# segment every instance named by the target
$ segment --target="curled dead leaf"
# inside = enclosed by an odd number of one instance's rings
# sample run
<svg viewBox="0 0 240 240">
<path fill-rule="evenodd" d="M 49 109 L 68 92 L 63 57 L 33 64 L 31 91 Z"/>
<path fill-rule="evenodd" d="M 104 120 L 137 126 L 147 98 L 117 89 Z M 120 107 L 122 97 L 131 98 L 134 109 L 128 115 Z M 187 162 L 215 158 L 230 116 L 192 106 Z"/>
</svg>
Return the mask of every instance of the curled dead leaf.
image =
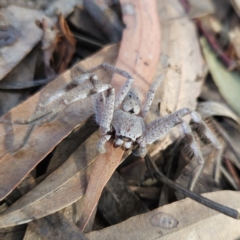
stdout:
<svg viewBox="0 0 240 240">
<path fill-rule="evenodd" d="M 72 57 L 75 52 L 75 47 L 76 41 L 69 28 L 65 20 L 62 15 L 59 15 L 57 24 L 53 26 L 49 24 L 46 18 L 43 19 L 42 22 L 39 21 L 35 23 L 43 30 L 42 44 L 42 48 L 44 53 L 44 61 L 46 69 L 46 76 L 50 77 L 55 74 L 53 72 L 59 73 L 63 72 L 67 67 Z"/>
<path fill-rule="evenodd" d="M 238 123 L 240 123 L 239 117 L 226 105 L 222 103 L 218 102 L 209 101 L 207 102 L 202 102 L 198 103 L 197 107 L 197 111 L 200 112 L 200 113 L 203 118 L 207 118 L 213 116 L 223 116 L 228 117 L 234 120 Z"/>
<path fill-rule="evenodd" d="M 54 70 L 58 73 L 62 73 L 67 67 L 72 57 L 75 52 L 75 47 L 76 41 L 69 28 L 66 21 L 63 16 L 64 15 L 60 15 L 58 19 L 57 26 L 59 30 L 59 40 L 56 46 L 56 47 L 55 51 L 57 56 L 55 57 L 53 62 L 54 66 Z"/>
</svg>

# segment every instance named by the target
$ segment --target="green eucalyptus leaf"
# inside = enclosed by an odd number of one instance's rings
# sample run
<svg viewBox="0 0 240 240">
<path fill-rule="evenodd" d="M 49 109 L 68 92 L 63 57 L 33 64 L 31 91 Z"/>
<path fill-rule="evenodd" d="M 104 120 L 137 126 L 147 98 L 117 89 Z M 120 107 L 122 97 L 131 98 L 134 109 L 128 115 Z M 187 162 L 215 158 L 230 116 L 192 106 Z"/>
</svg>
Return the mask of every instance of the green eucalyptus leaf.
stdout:
<svg viewBox="0 0 240 240">
<path fill-rule="evenodd" d="M 203 52 L 211 74 L 213 79 L 219 90 L 219 91 L 226 101 L 232 108 L 234 111 L 240 115 L 240 74 L 236 71 L 229 72 L 221 63 L 218 59 L 216 55 L 211 49 L 206 39 L 202 38 L 200 41 L 203 49 Z"/>
</svg>

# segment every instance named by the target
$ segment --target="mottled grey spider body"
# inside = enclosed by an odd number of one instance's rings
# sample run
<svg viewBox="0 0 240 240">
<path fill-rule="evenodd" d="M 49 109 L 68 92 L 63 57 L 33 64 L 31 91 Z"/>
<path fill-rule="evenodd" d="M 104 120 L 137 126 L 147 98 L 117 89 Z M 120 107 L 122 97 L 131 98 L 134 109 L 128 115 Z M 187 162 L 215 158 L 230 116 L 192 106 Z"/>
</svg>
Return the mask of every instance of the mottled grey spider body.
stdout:
<svg viewBox="0 0 240 240">
<path fill-rule="evenodd" d="M 116 110 L 114 113 L 113 117 L 112 126 L 115 132 L 116 139 L 115 141 L 115 145 L 118 146 L 125 145 L 123 146 L 127 149 L 131 148 L 132 144 L 134 143 L 145 134 L 145 124 L 142 117 L 136 116 L 131 113 L 121 110 Z"/>
<path fill-rule="evenodd" d="M 166 116 L 157 119 L 149 123 L 145 123 L 145 118 L 150 108 L 158 85 L 161 80 L 161 76 L 153 83 L 148 92 L 143 107 L 141 108 L 137 92 L 131 88 L 133 80 L 130 74 L 124 71 L 107 64 L 103 63 L 84 74 L 74 79 L 73 83 L 61 89 L 53 95 L 45 99 L 44 102 L 40 103 L 36 112 L 32 118 L 27 120 L 20 120 L 15 123 L 22 124 L 41 124 L 50 121 L 60 112 L 72 103 L 97 93 L 95 100 L 95 111 L 96 121 L 100 127 L 100 139 L 97 147 L 100 153 L 104 153 L 106 150 L 104 146 L 107 141 L 114 137 L 114 145 L 117 147 L 123 147 L 127 149 L 134 147 L 135 154 L 142 157 L 146 156 L 146 146 L 151 144 L 157 140 L 163 139 L 168 132 L 177 125 L 181 126 L 184 134 L 188 138 L 190 147 L 198 163 L 198 167 L 194 171 L 194 175 L 189 188 L 193 189 L 197 179 L 203 168 L 204 160 L 191 128 L 188 123 L 184 121 L 183 117 L 187 115 L 191 117 L 192 122 L 199 126 L 202 132 L 205 136 L 213 145 L 217 151 L 216 173 L 220 163 L 222 149 L 218 140 L 203 121 L 197 112 L 184 108 Z M 119 74 L 128 79 L 127 80 L 115 98 L 115 89 L 110 85 L 99 82 L 97 76 L 91 73 L 101 68 Z M 82 89 L 81 85 L 89 79 L 92 85 L 86 89 Z M 215 179 L 218 177 L 215 174 Z M 27 136 L 25 142 L 27 142 Z"/>
<path fill-rule="evenodd" d="M 192 122 L 201 127 L 202 132 L 215 148 L 217 152 L 216 157 L 216 169 L 215 173 L 219 172 L 217 168 L 219 168 L 222 151 L 220 143 L 202 119 L 198 113 L 187 108 L 181 109 L 173 113 L 148 123 L 144 120 L 151 106 L 156 89 L 161 79 L 161 76 L 153 83 L 149 90 L 143 107 L 141 108 L 137 93 L 131 88 L 131 86 L 133 79 L 128 73 L 116 68 L 112 67 L 112 71 L 122 75 L 128 78 L 126 82 L 116 97 L 114 88 L 109 89 L 106 95 L 102 94 L 97 97 L 95 107 L 96 120 L 100 127 L 100 133 L 101 137 L 98 146 L 99 153 L 103 153 L 106 151 L 104 145 L 110 138 L 114 138 L 114 145 L 117 147 L 123 146 L 125 149 L 129 149 L 136 145 L 135 154 L 143 158 L 146 154 L 146 146 L 151 144 L 157 140 L 163 139 L 169 131 L 177 125 L 181 126 L 184 134 L 188 139 L 190 147 L 198 163 L 198 167 L 194 171 L 193 178 L 189 187 L 192 191 L 204 165 L 204 160 L 191 128 L 189 124 L 184 121 L 183 117 L 189 114 Z M 103 68 L 109 65 L 103 64 Z"/>
</svg>

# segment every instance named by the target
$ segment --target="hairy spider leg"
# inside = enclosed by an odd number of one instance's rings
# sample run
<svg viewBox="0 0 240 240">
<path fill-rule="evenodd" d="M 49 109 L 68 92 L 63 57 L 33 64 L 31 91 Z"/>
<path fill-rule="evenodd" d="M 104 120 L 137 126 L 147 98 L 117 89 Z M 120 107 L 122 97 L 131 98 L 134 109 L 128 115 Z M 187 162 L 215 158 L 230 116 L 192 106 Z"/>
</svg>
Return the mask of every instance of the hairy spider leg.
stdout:
<svg viewBox="0 0 240 240">
<path fill-rule="evenodd" d="M 170 130 L 179 124 L 182 128 L 184 134 L 188 136 L 190 144 L 190 146 L 199 165 L 195 171 L 193 177 L 189 186 L 190 190 L 193 190 L 197 180 L 202 170 L 204 164 L 204 160 L 198 145 L 190 127 L 187 123 L 182 120 L 183 116 L 190 115 L 192 121 L 202 125 L 204 130 L 203 133 L 207 139 L 211 142 L 218 152 L 217 161 L 217 166 L 221 158 L 222 148 L 217 138 L 213 135 L 208 127 L 202 120 L 199 114 L 196 112 L 186 108 L 184 108 L 179 110 L 174 113 L 161 118 L 159 118 L 152 122 L 147 125 L 148 130 L 144 137 L 138 141 L 140 148 L 140 152 L 142 156 L 146 153 L 145 149 L 147 144 L 150 144 L 157 140 L 163 139 Z"/>
<path fill-rule="evenodd" d="M 190 114 L 191 110 L 187 109 L 188 108 L 183 108 L 173 113 L 163 117 L 157 119 L 147 124 L 147 131 L 142 141 L 142 144 L 151 144 L 157 140 L 162 140 L 171 129 L 182 122 L 181 119 L 183 117 L 189 114 Z"/>
<path fill-rule="evenodd" d="M 117 109 L 121 104 L 126 96 L 126 95 L 129 91 L 132 85 L 133 80 L 134 80 L 131 75 L 127 72 L 118 68 L 114 67 L 114 66 L 107 63 L 103 63 L 87 71 L 90 73 L 100 69 L 103 69 L 107 71 L 112 73 L 116 73 L 126 78 L 127 78 L 127 80 L 123 86 L 120 90 L 115 99 L 115 109 Z"/>
<path fill-rule="evenodd" d="M 105 100 L 105 96 L 103 92 L 100 94 L 96 95 L 96 97 L 94 99 L 94 105 L 95 119 L 98 125 L 100 126 L 100 123 L 103 110 Z"/>
<path fill-rule="evenodd" d="M 103 111 L 101 115 L 100 126 L 101 135 L 105 135 L 106 134 L 110 131 L 112 118 L 113 118 L 114 107 L 115 95 L 115 89 L 113 88 L 108 90 L 106 99 L 104 104 Z"/>
<path fill-rule="evenodd" d="M 26 120 L 18 120 L 13 123 L 16 124 L 32 124 L 28 130 L 23 142 L 22 146 L 15 151 L 15 152 L 21 148 L 25 146 L 29 139 L 31 134 L 37 125 L 41 125 L 51 121 L 58 115 L 58 113 L 62 111 L 72 103 L 86 98 L 96 93 L 102 93 L 102 92 L 112 88 L 112 86 L 108 84 L 104 84 L 100 83 L 96 75 L 91 74 L 87 73 L 80 76 L 75 77 L 72 82 L 65 86 L 64 89 L 61 89 L 54 94 L 54 95 L 50 97 L 45 101 L 39 104 L 35 113 L 32 117 Z M 92 83 L 92 87 L 87 88 L 83 90 L 81 85 L 88 80 Z"/>
<path fill-rule="evenodd" d="M 100 127 L 100 136 L 101 136 L 100 140 L 98 144 L 98 149 L 100 153 L 104 153 L 106 151 L 104 147 L 105 143 L 110 139 L 111 135 L 107 134 L 111 129 L 111 124 L 113 116 L 114 110 L 118 107 L 120 106 L 126 95 L 130 89 L 133 81 L 133 79 L 130 74 L 109 64 L 105 63 L 102 64 L 92 69 L 88 70 L 88 72 L 92 72 L 102 68 L 110 72 L 119 74 L 120 75 L 126 78 L 127 78 L 127 80 L 122 88 L 119 92 L 116 98 L 115 97 L 115 92 L 114 88 L 109 89 L 105 98 L 104 94 L 103 94 L 97 97 L 95 103 L 95 112 L 96 120 Z"/>
<path fill-rule="evenodd" d="M 104 107 L 100 107 L 102 103 L 96 103 L 99 105 L 94 109 L 98 111 L 102 110 L 102 112 L 101 113 L 97 112 L 96 113 L 95 115 L 97 116 L 99 122 L 98 123 L 100 127 L 100 140 L 98 144 L 98 151 L 101 153 L 105 153 L 105 150 L 106 152 L 104 145 L 110 138 L 112 136 L 107 133 L 111 130 L 111 123 L 113 116 L 114 108 L 115 94 L 115 90 L 116 89 L 112 88 L 108 90 L 107 95 L 105 101 L 102 106 Z M 100 120 L 99 117 L 99 116 L 101 116 Z"/>
<path fill-rule="evenodd" d="M 14 124 L 30 124 L 38 121 L 38 124 L 44 124 L 51 121 L 56 117 L 58 113 L 62 111 L 71 104 L 75 102 L 86 98 L 96 93 L 100 93 L 109 89 L 113 87 L 112 86 L 108 84 L 103 84 L 98 81 L 96 76 L 95 75 L 91 76 L 88 74 L 93 85 L 93 87 L 89 87 L 83 90 L 81 85 L 79 85 L 66 92 L 62 96 L 61 94 L 57 92 L 56 95 L 60 97 L 57 98 L 51 97 L 51 101 L 48 101 L 48 104 L 44 105 L 39 105 L 36 112 L 33 116 L 32 118 L 25 120 L 19 120 L 14 122 Z M 84 79 L 85 81 L 90 79 L 88 78 L 89 79 Z"/>
<path fill-rule="evenodd" d="M 142 116 L 144 120 L 152 104 L 152 102 L 154 98 L 155 93 L 157 89 L 163 78 L 163 75 L 162 74 L 157 77 L 157 78 L 150 87 L 147 94 L 143 107 L 141 111 L 141 116 Z"/>
<path fill-rule="evenodd" d="M 214 147 L 216 152 L 215 159 L 215 163 L 216 163 L 215 167 L 214 176 L 214 180 L 217 182 L 219 178 L 220 171 L 221 159 L 223 152 L 223 147 L 219 140 L 218 139 L 212 132 L 207 125 L 202 119 L 200 115 L 197 112 L 193 111 L 190 113 L 193 122 L 198 124 L 201 126 L 200 128 L 204 136 L 211 142 Z"/>
<path fill-rule="evenodd" d="M 93 75 L 88 73 L 86 73 L 79 76 L 74 77 L 72 81 L 61 89 L 60 89 L 53 94 L 53 95 L 48 97 L 45 99 L 40 103 L 39 104 L 40 107 L 44 107 L 49 104 L 49 103 L 61 98 L 65 95 L 68 90 L 69 86 L 74 86 L 76 87 L 83 84 L 85 82 L 89 80 Z"/>
<path fill-rule="evenodd" d="M 97 148 L 99 152 L 100 153 L 102 154 L 106 152 L 105 145 L 106 142 L 110 140 L 111 136 L 112 135 L 105 135 L 101 136 L 101 137 L 98 143 Z"/>
<path fill-rule="evenodd" d="M 191 191 L 193 190 L 200 175 L 203 169 L 205 161 L 202 155 L 202 154 L 191 129 L 189 125 L 186 122 L 182 121 L 181 126 L 183 130 L 184 135 L 187 136 L 189 143 L 189 145 L 197 161 L 198 165 L 196 169 L 194 169 L 193 176 L 188 187 Z"/>
</svg>

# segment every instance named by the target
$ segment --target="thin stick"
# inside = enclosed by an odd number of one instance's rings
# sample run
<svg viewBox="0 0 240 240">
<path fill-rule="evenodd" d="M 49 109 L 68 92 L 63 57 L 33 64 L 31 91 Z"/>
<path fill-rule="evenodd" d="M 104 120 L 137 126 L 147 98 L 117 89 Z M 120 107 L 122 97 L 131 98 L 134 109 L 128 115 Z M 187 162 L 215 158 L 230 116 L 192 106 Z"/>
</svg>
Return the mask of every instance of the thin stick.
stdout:
<svg viewBox="0 0 240 240">
<path fill-rule="evenodd" d="M 202 196 L 191 191 L 186 189 L 178 184 L 167 178 L 162 174 L 154 162 L 152 161 L 148 155 L 145 155 L 145 160 L 150 168 L 154 173 L 156 178 L 160 181 L 164 183 L 169 187 L 174 189 L 178 191 L 184 195 L 192 199 L 201 204 L 219 212 L 236 219 L 240 219 L 240 215 L 238 211 L 236 210 L 223 205 L 215 202 Z"/>
</svg>

